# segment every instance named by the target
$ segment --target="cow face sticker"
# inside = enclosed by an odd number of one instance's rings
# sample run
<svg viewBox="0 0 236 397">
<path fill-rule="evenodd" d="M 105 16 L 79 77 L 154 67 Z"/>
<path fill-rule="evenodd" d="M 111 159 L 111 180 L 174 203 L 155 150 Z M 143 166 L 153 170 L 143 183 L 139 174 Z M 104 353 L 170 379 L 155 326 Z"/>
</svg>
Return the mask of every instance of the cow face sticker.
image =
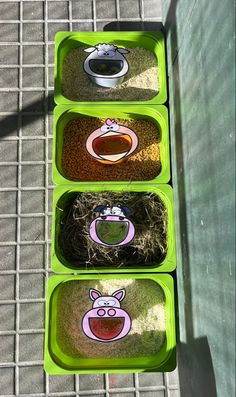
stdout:
<svg viewBox="0 0 236 397">
<path fill-rule="evenodd" d="M 118 124 L 115 120 L 111 119 L 106 119 L 105 124 L 101 127 L 92 132 L 88 137 L 86 141 L 86 148 L 88 152 L 92 157 L 105 164 L 116 164 L 122 161 L 130 156 L 136 149 L 138 145 L 138 136 L 134 131 L 127 127 Z"/>
<path fill-rule="evenodd" d="M 98 244 L 108 247 L 117 247 L 129 244 L 133 240 L 135 233 L 135 228 L 133 222 L 126 216 L 132 211 L 127 207 L 119 205 L 110 207 L 105 205 L 99 205 L 93 211 L 99 215 L 90 223 L 89 234 L 91 239 Z"/>
<path fill-rule="evenodd" d="M 125 310 L 121 308 L 120 302 L 124 299 L 126 293 L 124 288 L 116 291 L 110 296 L 104 296 L 98 291 L 94 289 L 89 289 L 89 295 L 93 303 L 93 307 L 84 316 L 82 320 L 82 329 L 85 335 L 91 339 L 102 342 L 109 342 L 124 338 L 129 332 L 131 328 L 131 320 L 129 314 Z"/>
<path fill-rule="evenodd" d="M 86 48 L 84 51 L 90 54 L 88 56 L 84 62 L 84 69 L 89 78 L 97 84 L 104 87 L 111 87 L 123 81 L 124 76 L 127 74 L 129 67 L 128 63 L 126 59 L 123 54 L 130 53 L 127 49 L 118 47 L 111 44 L 102 44 L 98 44 L 93 47 Z"/>
</svg>

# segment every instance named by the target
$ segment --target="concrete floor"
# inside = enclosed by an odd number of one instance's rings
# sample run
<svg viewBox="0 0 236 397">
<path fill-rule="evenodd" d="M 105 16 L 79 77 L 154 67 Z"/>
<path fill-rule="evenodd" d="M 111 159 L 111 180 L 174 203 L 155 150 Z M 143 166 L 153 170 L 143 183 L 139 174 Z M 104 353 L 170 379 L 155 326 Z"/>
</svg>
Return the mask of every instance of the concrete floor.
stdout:
<svg viewBox="0 0 236 397">
<path fill-rule="evenodd" d="M 124 0 L 30 1 L 0 1 L 0 171 L 0 396 L 43 396 L 62 396 L 161 397 L 175 397 L 179 396 L 177 371 L 167 374 L 142 374 L 78 376 L 47 376 L 43 370 L 43 354 L 45 282 L 50 270 L 51 208 L 53 186 L 51 176 L 52 114 L 53 106 L 53 66 L 54 36 L 57 31 L 73 30 L 77 31 L 102 30 L 112 21 L 118 29 L 121 25 L 128 29 L 155 29 L 156 24 L 162 20 L 160 0 Z"/>
</svg>

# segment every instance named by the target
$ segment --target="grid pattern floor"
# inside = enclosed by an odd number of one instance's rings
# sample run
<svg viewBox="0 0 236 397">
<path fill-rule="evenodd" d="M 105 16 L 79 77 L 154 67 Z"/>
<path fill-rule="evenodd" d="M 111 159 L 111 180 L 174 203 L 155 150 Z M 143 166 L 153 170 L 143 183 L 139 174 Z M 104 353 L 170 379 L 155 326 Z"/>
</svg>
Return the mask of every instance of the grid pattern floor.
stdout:
<svg viewBox="0 0 236 397">
<path fill-rule="evenodd" d="M 41 397 L 48 396 L 155 397 L 175 397 L 179 396 L 177 370 L 169 374 L 147 374 L 59 376 L 47 376 L 43 370 L 43 352 L 45 285 L 50 271 L 51 205 L 52 201 L 51 160 L 53 93 L 53 64 L 54 36 L 57 31 L 70 30 L 104 30 L 109 22 L 124 23 L 133 30 L 146 29 L 150 21 L 161 22 L 160 0 L 86 0 L 4 1 L 0 0 L 0 177 L 0 396 L 28 396 Z"/>
</svg>

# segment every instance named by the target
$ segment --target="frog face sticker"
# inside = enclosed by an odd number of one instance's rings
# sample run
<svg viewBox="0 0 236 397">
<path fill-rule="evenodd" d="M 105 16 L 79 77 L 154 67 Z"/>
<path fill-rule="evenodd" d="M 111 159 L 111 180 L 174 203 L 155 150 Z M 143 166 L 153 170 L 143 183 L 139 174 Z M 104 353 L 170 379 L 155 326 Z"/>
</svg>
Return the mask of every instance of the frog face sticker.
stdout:
<svg viewBox="0 0 236 397">
<path fill-rule="evenodd" d="M 101 127 L 92 132 L 88 137 L 86 141 L 86 148 L 88 152 L 92 157 L 105 164 L 116 164 L 123 160 L 127 158 L 135 151 L 138 146 L 139 141 L 137 135 L 134 131 L 129 128 L 119 124 L 113 119 L 106 119 L 105 124 Z"/>
<path fill-rule="evenodd" d="M 99 205 L 93 211 L 99 215 L 91 222 L 89 230 L 89 234 L 91 239 L 98 244 L 108 247 L 117 247 L 126 245 L 132 242 L 135 235 L 135 229 L 134 225 L 127 215 L 131 213 L 131 210 L 127 207 L 119 205 L 111 207 L 107 205 Z"/>
<path fill-rule="evenodd" d="M 82 329 L 84 333 L 88 338 L 101 342 L 109 342 L 124 338 L 129 332 L 131 328 L 131 320 L 129 314 L 122 308 L 120 303 L 124 298 L 126 294 L 125 288 L 114 292 L 111 296 L 104 296 L 98 291 L 94 289 L 89 289 L 89 295 L 93 303 L 93 307 L 84 316 L 82 320 Z"/>
</svg>

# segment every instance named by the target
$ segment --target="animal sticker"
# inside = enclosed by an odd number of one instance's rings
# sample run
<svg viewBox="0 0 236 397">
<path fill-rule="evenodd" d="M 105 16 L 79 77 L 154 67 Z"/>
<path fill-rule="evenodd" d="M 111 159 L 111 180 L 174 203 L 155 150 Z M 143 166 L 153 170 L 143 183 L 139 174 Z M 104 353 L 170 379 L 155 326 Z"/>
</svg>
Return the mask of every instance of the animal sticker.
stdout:
<svg viewBox="0 0 236 397">
<path fill-rule="evenodd" d="M 86 148 L 88 152 L 92 157 L 105 164 L 115 164 L 119 163 L 130 156 L 134 152 L 138 146 L 139 140 L 137 135 L 134 131 L 129 128 L 119 124 L 113 119 L 107 118 L 105 123 L 102 127 L 98 128 L 89 135 L 86 141 Z"/>
<path fill-rule="evenodd" d="M 84 70 L 89 77 L 97 84 L 104 87 L 111 87 L 122 81 L 123 81 L 124 76 L 128 73 L 129 67 L 128 63 L 124 55 L 130 52 L 124 48 L 118 47 L 112 44 L 103 44 L 98 44 L 92 47 L 84 49 L 85 53 L 89 53 L 88 57 L 84 60 Z"/>
<path fill-rule="evenodd" d="M 120 303 L 125 297 L 126 293 L 125 289 L 121 289 L 114 292 L 111 296 L 103 295 L 95 289 L 89 289 L 89 295 L 93 303 L 92 309 L 85 314 L 82 320 L 82 329 L 84 333 L 88 338 L 101 342 L 109 342 L 124 338 L 129 332 L 131 328 L 131 319 L 128 313 L 122 308 Z"/>
<path fill-rule="evenodd" d="M 132 212 L 128 207 L 119 205 L 115 206 L 103 205 L 99 205 L 93 211 L 99 215 L 91 222 L 89 229 L 89 234 L 91 239 L 98 244 L 108 247 L 117 247 L 127 245 L 132 242 L 135 235 L 135 229 L 134 225 L 131 220 L 127 216 Z"/>
</svg>

